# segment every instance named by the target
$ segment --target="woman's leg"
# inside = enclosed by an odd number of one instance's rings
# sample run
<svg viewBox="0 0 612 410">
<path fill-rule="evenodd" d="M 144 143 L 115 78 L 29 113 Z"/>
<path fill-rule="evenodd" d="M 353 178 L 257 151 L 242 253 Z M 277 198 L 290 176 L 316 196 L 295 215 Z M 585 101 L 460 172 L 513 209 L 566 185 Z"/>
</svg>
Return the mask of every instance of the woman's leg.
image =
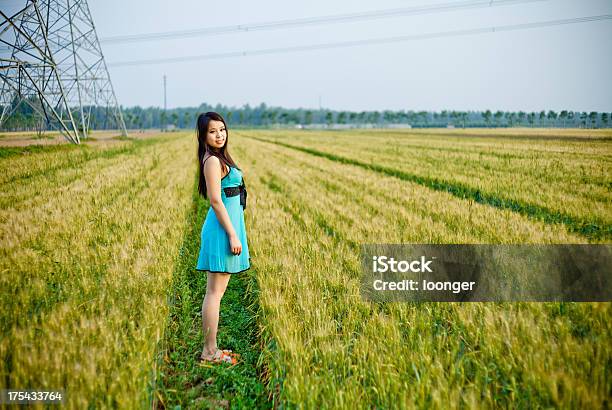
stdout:
<svg viewBox="0 0 612 410">
<path fill-rule="evenodd" d="M 229 274 L 208 272 L 207 279 L 207 287 L 205 296 L 202 307 L 202 321 L 205 344 L 204 348 L 203 355 L 211 355 L 217 350 L 216 340 L 219 318 L 220 301 L 225 291 L 231 275 Z"/>
</svg>

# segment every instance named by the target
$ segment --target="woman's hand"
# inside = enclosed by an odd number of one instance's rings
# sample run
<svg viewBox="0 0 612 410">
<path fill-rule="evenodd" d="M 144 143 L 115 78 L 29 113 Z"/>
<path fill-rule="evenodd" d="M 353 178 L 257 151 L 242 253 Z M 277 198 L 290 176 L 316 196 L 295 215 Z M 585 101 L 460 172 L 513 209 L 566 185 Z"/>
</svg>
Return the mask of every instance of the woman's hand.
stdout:
<svg viewBox="0 0 612 410">
<path fill-rule="evenodd" d="M 232 254 L 236 255 L 240 255 L 240 254 L 242 250 L 242 245 L 237 235 L 234 235 L 229 238 L 230 242 L 230 249 L 232 253 Z"/>
</svg>

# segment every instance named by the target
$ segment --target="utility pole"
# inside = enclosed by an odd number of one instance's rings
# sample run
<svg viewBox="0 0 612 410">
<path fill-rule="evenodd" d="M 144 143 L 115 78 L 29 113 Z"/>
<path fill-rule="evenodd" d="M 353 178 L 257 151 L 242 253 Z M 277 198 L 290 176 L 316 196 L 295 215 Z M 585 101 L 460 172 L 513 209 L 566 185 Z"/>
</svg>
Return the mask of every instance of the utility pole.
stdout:
<svg viewBox="0 0 612 410">
<path fill-rule="evenodd" d="M 82 137 L 86 137 L 90 128 L 96 124 L 103 109 L 104 128 L 110 127 L 119 129 L 123 135 L 128 136 L 120 107 L 116 98 L 88 5 L 87 0 L 26 0 L 22 9 L 10 10 L 9 4 L 0 6 L 0 43 L 8 45 L 8 50 L 0 53 L 0 126 L 22 102 L 28 104 L 38 116 L 44 118 L 47 125 L 57 129 L 70 142 L 79 144 Z"/>
<path fill-rule="evenodd" d="M 166 85 L 166 76 L 165 73 L 163 77 L 164 95 L 164 113 L 163 118 L 164 118 L 162 126 L 162 131 L 166 132 L 167 112 L 167 104 Z"/>
</svg>

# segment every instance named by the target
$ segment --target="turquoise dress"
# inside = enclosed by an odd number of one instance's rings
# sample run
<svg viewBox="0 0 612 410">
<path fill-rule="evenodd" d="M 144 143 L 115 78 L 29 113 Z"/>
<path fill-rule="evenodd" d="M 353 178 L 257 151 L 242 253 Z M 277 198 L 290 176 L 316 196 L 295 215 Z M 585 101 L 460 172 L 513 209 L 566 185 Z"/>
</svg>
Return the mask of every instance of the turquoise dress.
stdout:
<svg viewBox="0 0 612 410">
<path fill-rule="evenodd" d="M 209 207 L 201 232 L 201 244 L 196 269 L 203 271 L 229 273 L 240 273 L 250 268 L 250 260 L 244 218 L 244 211 L 240 202 L 240 195 L 226 197 L 224 188 L 240 186 L 242 182 L 242 172 L 237 168 L 231 166 L 228 174 L 221 179 L 221 195 L 222 201 L 226 208 L 233 227 L 242 245 L 242 252 L 238 255 L 231 254 L 229 238 L 225 230 L 218 220 L 213 207 Z"/>
</svg>

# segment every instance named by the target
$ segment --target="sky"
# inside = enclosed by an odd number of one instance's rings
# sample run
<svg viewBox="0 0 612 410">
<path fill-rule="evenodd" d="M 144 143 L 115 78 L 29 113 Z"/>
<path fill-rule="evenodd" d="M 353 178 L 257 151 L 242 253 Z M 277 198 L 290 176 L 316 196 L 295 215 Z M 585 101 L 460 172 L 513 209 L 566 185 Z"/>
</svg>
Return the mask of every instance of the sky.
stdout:
<svg viewBox="0 0 612 410">
<path fill-rule="evenodd" d="M 255 23 L 270 21 L 453 3 L 449 0 L 381 0 L 374 2 L 361 0 L 247 1 L 90 0 L 89 4 L 119 103 L 125 106 L 163 106 L 163 75 L 167 76 L 167 108 L 219 103 L 231 106 L 268 104 L 288 108 L 324 108 L 336 110 L 487 110 L 538 111 L 543 110 L 612 111 L 612 20 L 607 20 L 512 31 L 432 38 L 390 43 L 262 55 L 252 55 L 171 63 L 122 66 L 121 62 L 244 51 L 442 32 L 600 15 L 612 14 L 612 0 L 544 0 L 502 5 L 488 7 L 330 24 L 131 43 L 112 43 L 104 40 L 117 36 Z"/>
</svg>

